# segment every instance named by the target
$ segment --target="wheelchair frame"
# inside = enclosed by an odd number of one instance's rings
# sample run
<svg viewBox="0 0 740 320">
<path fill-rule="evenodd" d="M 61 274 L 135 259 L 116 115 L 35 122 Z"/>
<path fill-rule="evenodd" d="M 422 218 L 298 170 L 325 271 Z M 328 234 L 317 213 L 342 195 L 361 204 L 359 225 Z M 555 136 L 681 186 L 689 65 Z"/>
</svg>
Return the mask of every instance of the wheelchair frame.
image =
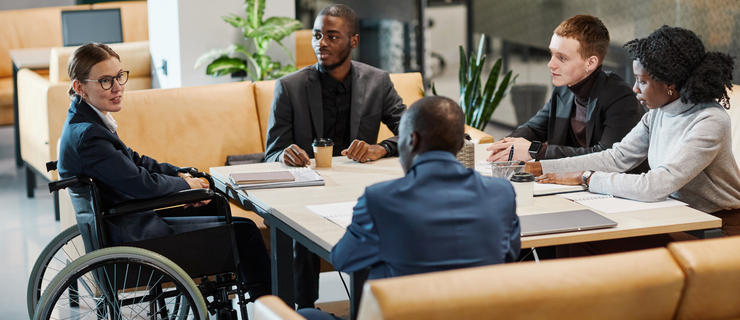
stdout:
<svg viewBox="0 0 740 320">
<path fill-rule="evenodd" d="M 140 275 L 142 269 L 151 270 L 152 274 L 164 274 L 187 294 L 183 300 L 178 297 L 171 315 L 152 304 L 164 304 L 168 294 L 159 285 L 147 290 L 156 297 L 146 298 L 138 297 L 114 303 L 119 308 L 127 303 L 149 302 L 149 317 L 182 318 L 181 312 L 189 307 L 193 309 L 195 319 L 207 318 L 206 312 L 217 314 L 219 319 L 236 319 L 236 312 L 232 307 L 229 296 L 236 293 L 243 320 L 247 318 L 246 303 L 255 301 L 244 297 L 246 288 L 241 281 L 240 264 L 228 198 L 215 189 L 212 178 L 206 173 L 199 172 L 193 168 L 181 168 L 180 171 L 190 173 L 193 177 L 206 178 L 212 189 L 200 189 L 184 190 L 175 194 L 152 200 L 134 200 L 121 203 L 104 211 L 101 207 L 97 188 L 91 177 L 77 176 L 49 183 L 50 192 L 72 187 L 84 187 L 89 190 L 95 230 L 95 235 L 89 240 L 94 250 L 75 260 L 71 261 L 54 277 L 44 290 L 42 280 L 49 262 L 63 247 L 63 242 L 68 243 L 75 238 L 82 238 L 75 226 L 66 230 L 49 244 L 37 261 L 29 281 L 29 314 L 34 319 L 42 319 L 48 315 L 51 307 L 65 292 L 69 291 L 70 306 L 77 306 L 79 302 L 77 283 L 84 272 L 92 273 L 94 279 L 101 273 L 108 275 L 111 265 L 126 264 L 139 265 Z M 130 243 L 125 246 L 109 246 L 103 222 L 107 218 L 203 201 L 211 199 L 219 214 L 225 218 L 225 225 Z M 219 268 L 213 268 L 206 262 L 193 259 L 191 254 L 183 254 L 182 250 L 169 252 L 173 259 L 185 264 L 185 269 L 157 252 L 186 238 L 191 237 L 193 233 L 201 233 L 222 241 L 230 241 L 230 258 L 220 261 Z M 123 280 L 101 282 L 100 287 L 86 290 L 115 296 L 119 293 L 131 289 L 131 284 L 138 293 L 139 278 L 134 283 L 125 276 Z M 98 319 L 109 308 L 114 318 L 120 318 L 124 315 L 114 313 L 110 301 L 106 307 L 96 306 Z M 56 170 L 56 160 L 47 164 L 47 170 Z M 196 285 L 192 278 L 200 278 L 200 284 Z M 210 297 L 213 301 L 205 300 L 203 296 Z M 226 267 L 230 262 L 234 268 Z"/>
</svg>

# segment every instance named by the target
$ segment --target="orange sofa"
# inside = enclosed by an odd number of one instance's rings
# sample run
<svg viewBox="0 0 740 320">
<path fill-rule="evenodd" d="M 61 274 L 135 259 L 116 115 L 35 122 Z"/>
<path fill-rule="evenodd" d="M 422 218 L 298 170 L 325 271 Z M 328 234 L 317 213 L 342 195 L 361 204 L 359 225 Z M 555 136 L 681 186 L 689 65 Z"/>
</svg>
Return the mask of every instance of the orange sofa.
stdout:
<svg viewBox="0 0 740 320">
<path fill-rule="evenodd" d="M 456 319 L 504 319 L 508 320 L 561 319 L 736 319 L 740 318 L 740 305 L 736 302 L 740 294 L 740 253 L 736 250 L 740 245 L 740 237 L 671 243 L 667 248 L 662 248 L 583 258 L 548 260 L 538 264 L 530 262 L 464 269 L 369 281 L 365 284 L 357 319 L 413 320 Z M 255 320 L 293 320 L 304 319 L 275 296 L 266 296 L 257 300 L 254 311 Z"/>
</svg>

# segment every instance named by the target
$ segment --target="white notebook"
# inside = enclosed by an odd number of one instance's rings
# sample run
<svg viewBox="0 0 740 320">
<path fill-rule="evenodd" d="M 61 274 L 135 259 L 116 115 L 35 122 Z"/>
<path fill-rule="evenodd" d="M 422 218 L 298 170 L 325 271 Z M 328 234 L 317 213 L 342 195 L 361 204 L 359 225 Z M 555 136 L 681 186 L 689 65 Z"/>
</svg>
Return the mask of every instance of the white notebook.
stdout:
<svg viewBox="0 0 740 320">
<path fill-rule="evenodd" d="M 334 203 L 321 205 L 312 205 L 306 206 L 306 208 L 336 224 L 346 229 L 351 223 L 353 214 L 353 210 L 357 203 L 357 201 L 351 201 L 349 202 Z"/>
<path fill-rule="evenodd" d="M 560 194 L 558 196 L 571 200 L 588 207 L 606 213 L 613 213 L 633 211 L 653 209 L 680 206 L 686 206 L 687 204 L 678 200 L 670 198 L 659 202 L 644 202 L 615 197 L 611 195 L 593 193 L 585 191 L 580 192 Z"/>
<path fill-rule="evenodd" d="M 235 184 L 231 178 L 229 183 L 236 189 L 243 190 L 274 188 L 293 187 L 312 186 L 321 186 L 325 185 L 324 178 L 319 173 L 312 169 L 307 167 L 301 168 L 278 170 L 271 170 L 274 171 L 288 171 L 296 178 L 292 181 L 270 182 L 261 183 L 239 184 Z M 271 172 L 269 171 L 256 171 L 259 172 Z"/>
</svg>

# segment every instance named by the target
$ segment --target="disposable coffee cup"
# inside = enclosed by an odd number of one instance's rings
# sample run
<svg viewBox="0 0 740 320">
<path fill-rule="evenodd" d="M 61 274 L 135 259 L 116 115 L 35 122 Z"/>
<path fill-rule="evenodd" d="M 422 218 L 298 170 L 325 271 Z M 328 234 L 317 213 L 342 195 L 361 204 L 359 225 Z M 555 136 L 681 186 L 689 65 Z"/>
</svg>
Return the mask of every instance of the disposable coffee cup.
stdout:
<svg viewBox="0 0 740 320">
<path fill-rule="evenodd" d="M 334 143 L 331 139 L 327 138 L 318 138 L 312 143 L 316 167 L 332 167 L 333 147 Z"/>
<path fill-rule="evenodd" d="M 533 201 L 533 190 L 535 178 L 531 173 L 519 172 L 513 174 L 510 180 L 512 185 L 513 185 L 516 196 L 516 206 L 527 206 L 532 205 Z"/>
</svg>

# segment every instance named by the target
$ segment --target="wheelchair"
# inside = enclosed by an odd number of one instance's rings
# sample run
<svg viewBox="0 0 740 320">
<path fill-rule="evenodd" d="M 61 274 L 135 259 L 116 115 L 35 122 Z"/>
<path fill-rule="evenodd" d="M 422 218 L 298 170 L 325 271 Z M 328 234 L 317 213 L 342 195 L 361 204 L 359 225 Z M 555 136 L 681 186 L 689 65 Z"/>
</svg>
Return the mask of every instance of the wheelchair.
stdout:
<svg viewBox="0 0 740 320">
<path fill-rule="evenodd" d="M 193 189 L 151 200 L 133 200 L 118 204 L 110 208 L 102 208 L 95 183 L 90 177 L 78 176 L 49 183 L 50 192 L 68 189 L 73 199 L 78 224 L 60 233 L 42 252 L 33 268 L 28 287 L 28 306 L 30 319 L 208 319 L 208 314 L 215 315 L 217 319 L 238 319 L 231 300 L 236 295 L 242 319 L 248 319 L 246 305 L 255 299 L 244 297 L 248 286 L 241 282 L 240 264 L 228 198 L 216 191 L 211 177 L 193 168 L 180 168 L 186 173 L 209 180 L 211 189 Z M 106 234 L 105 219 L 156 209 L 159 215 L 183 216 L 182 205 L 208 200 L 225 222 L 213 227 L 129 243 L 122 246 L 111 246 Z M 56 160 L 47 164 L 47 171 L 56 170 Z"/>
</svg>

